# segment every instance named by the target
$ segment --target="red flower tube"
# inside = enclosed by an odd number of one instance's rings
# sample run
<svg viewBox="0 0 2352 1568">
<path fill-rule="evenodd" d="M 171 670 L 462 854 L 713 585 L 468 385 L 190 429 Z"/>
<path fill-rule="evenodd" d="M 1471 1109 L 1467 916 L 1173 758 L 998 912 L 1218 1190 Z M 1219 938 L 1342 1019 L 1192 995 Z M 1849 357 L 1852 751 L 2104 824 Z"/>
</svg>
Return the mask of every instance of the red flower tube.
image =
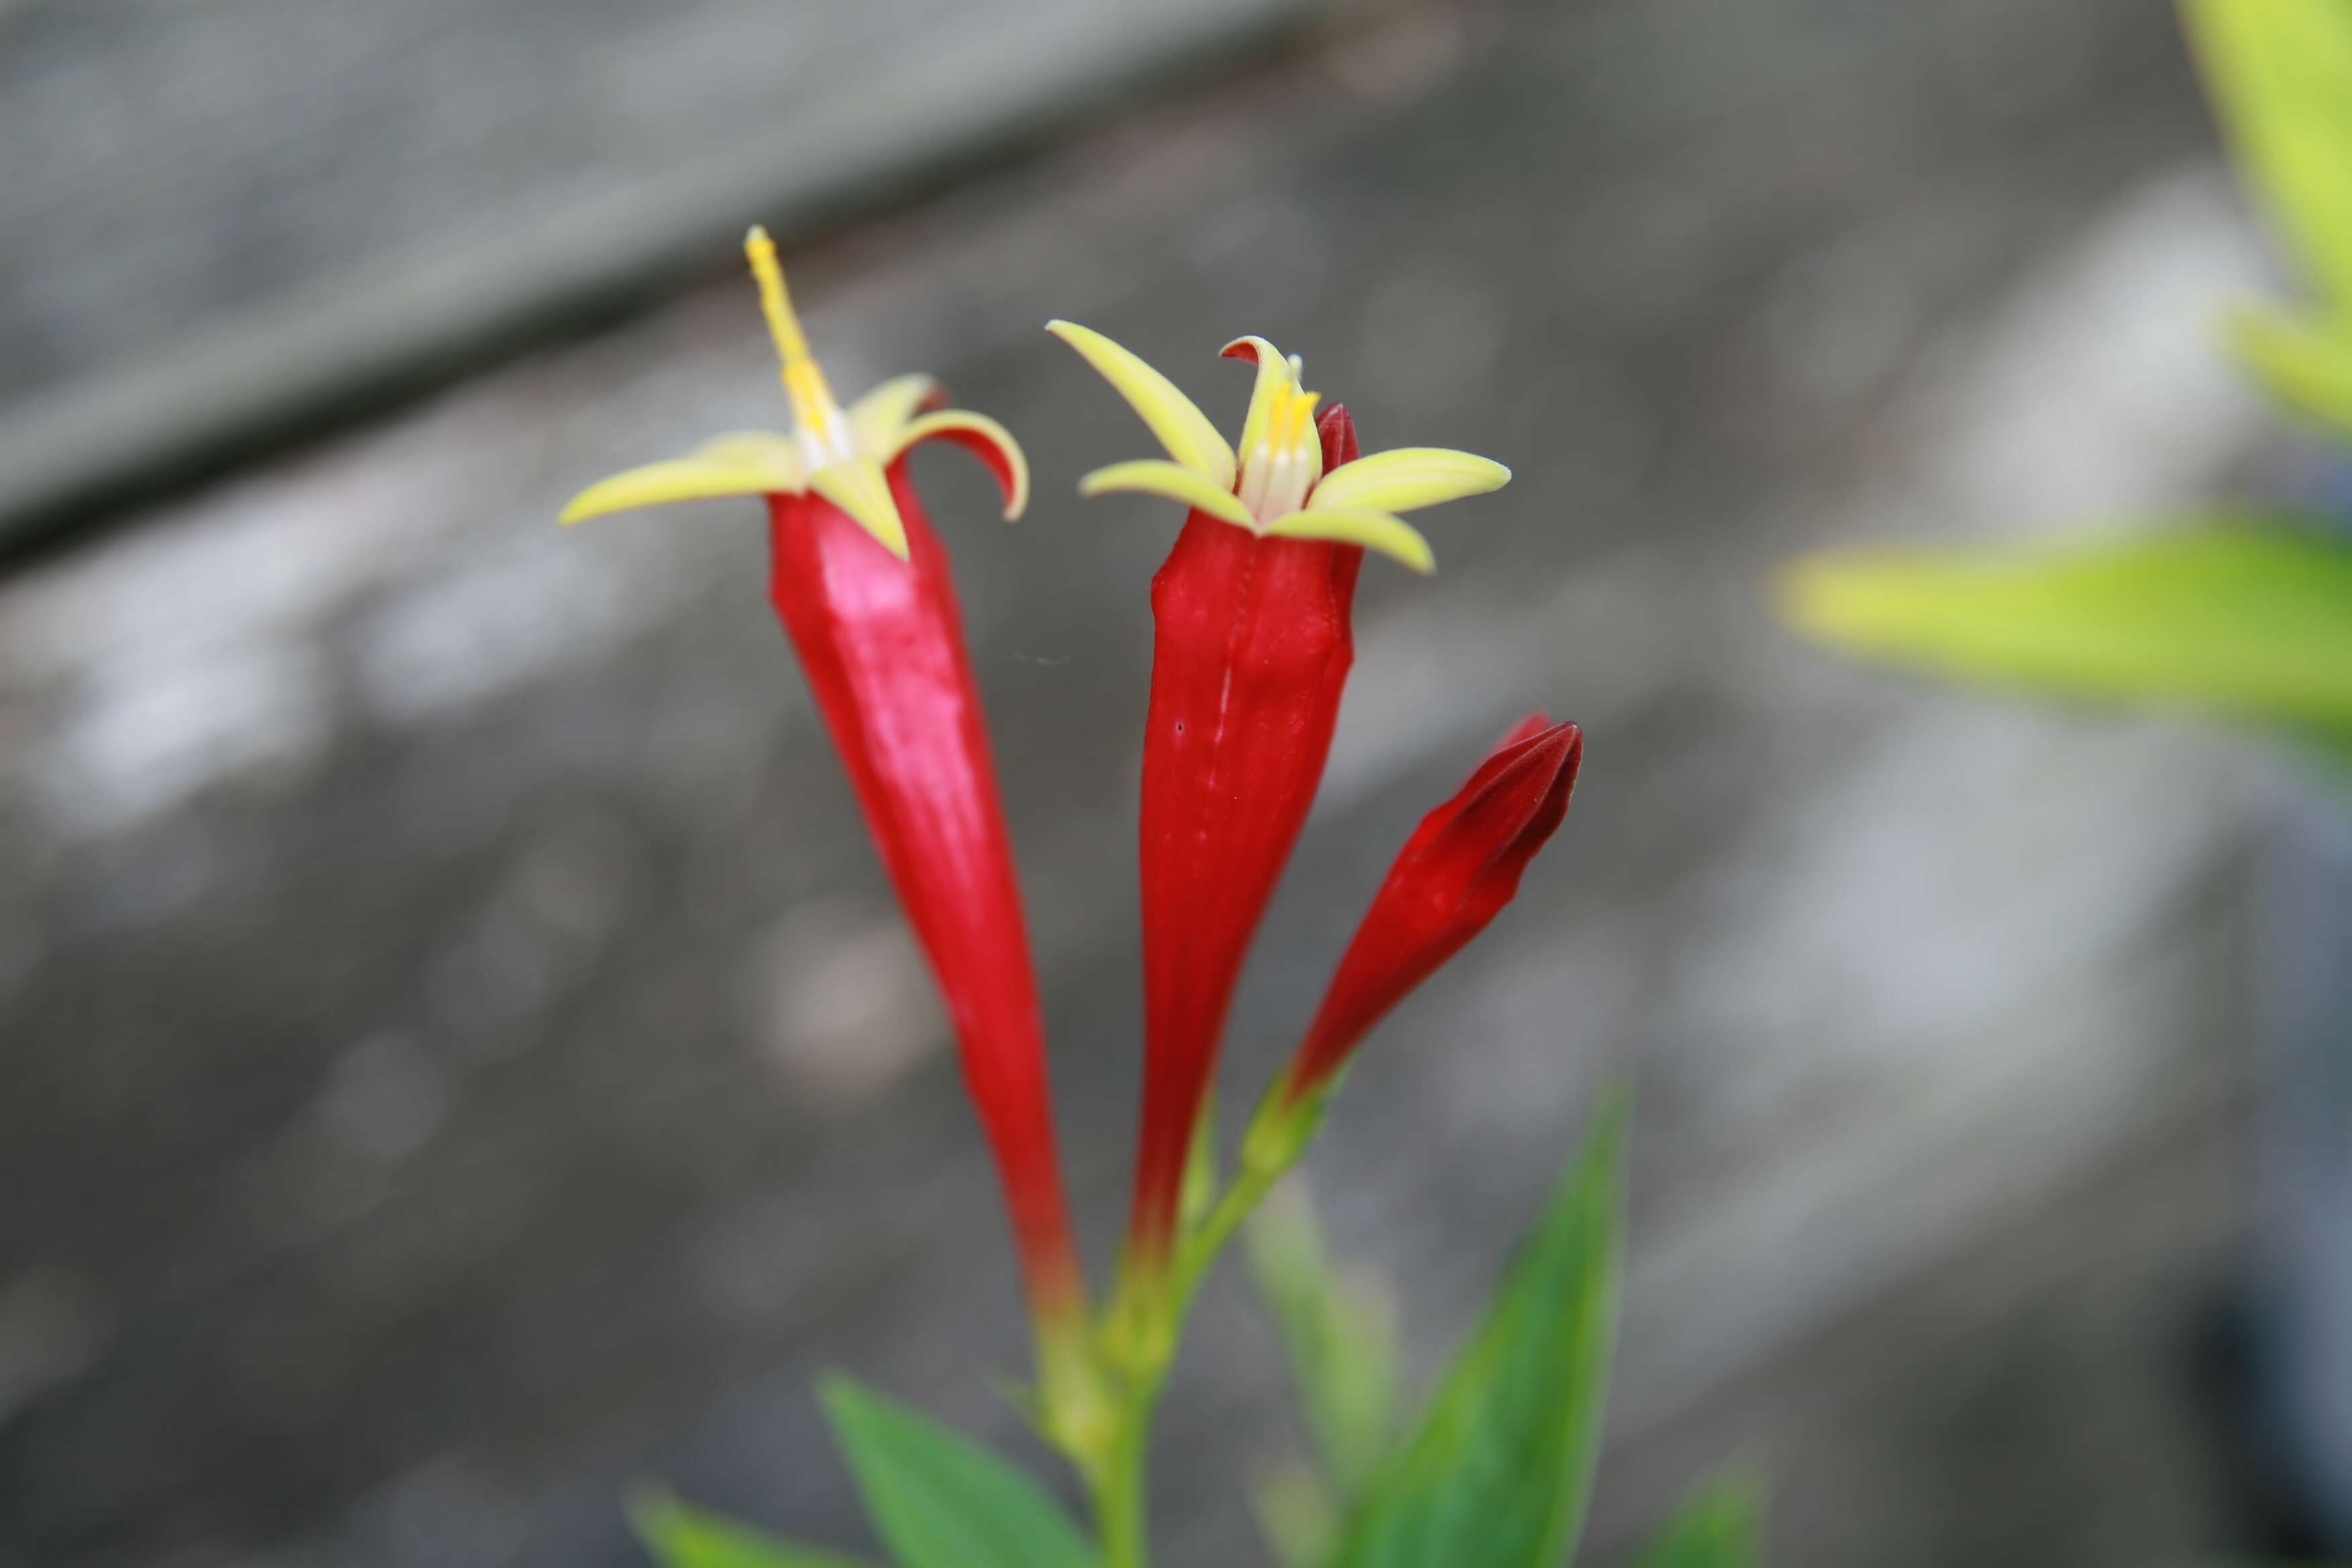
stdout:
<svg viewBox="0 0 2352 1568">
<path fill-rule="evenodd" d="M 759 494 L 770 504 L 773 602 L 796 649 L 892 881 L 945 998 L 964 1072 L 1003 1184 L 1040 1344 L 1048 1420 L 1083 1420 L 1091 1383 L 1085 1296 L 1056 1153 L 1037 995 L 1014 869 L 949 564 L 907 474 L 903 454 L 916 442 L 937 437 L 967 446 L 989 466 L 1003 489 L 1008 520 L 1026 502 L 1026 460 L 1003 427 L 975 413 L 919 411 L 938 400 L 937 386 L 921 375 L 889 381 L 845 410 L 835 404 L 794 318 L 772 243 L 756 228 L 746 242 L 796 416 L 793 434 L 741 433 L 720 437 L 688 457 L 633 469 L 588 489 L 565 508 L 564 521 L 668 500 Z"/>
<path fill-rule="evenodd" d="M 1179 1224 L 1184 1170 L 1214 1072 L 1223 1023 L 1248 944 L 1305 819 L 1325 764 L 1351 654 L 1350 609 L 1364 546 L 1380 550 L 1423 572 L 1433 566 L 1427 542 L 1395 512 L 1498 488 L 1509 476 L 1499 465 L 1461 452 L 1413 447 L 1359 458 L 1352 423 L 1341 407 L 1315 421 L 1316 395 L 1299 386 L 1301 366 L 1262 338 L 1240 338 L 1223 353 L 1255 363 L 1257 378 L 1237 456 L 1190 399 L 1129 352 L 1087 329 L 1059 321 L 1049 324 L 1123 395 L 1167 449 L 1170 459 L 1114 464 L 1082 481 L 1084 494 L 1131 489 L 1179 500 L 1191 510 L 1176 545 L 1153 582 L 1154 662 L 1144 746 L 1140 853 L 1146 1032 L 1145 1090 L 1127 1255 L 1148 1296 L 1171 1258 Z"/>
<path fill-rule="evenodd" d="M 1195 510 L 1153 581 L 1154 659 L 1145 732 L 1140 840 L 1147 1065 L 1130 1242 L 1146 1257 L 1162 1254 L 1171 1238 L 1193 1127 L 1210 1088 L 1223 1021 L 1250 942 L 1310 808 L 1328 752 L 1346 678 L 1352 663 L 1351 609 L 1363 549 L 1324 541 L 1257 537 Z M 1343 407 L 1333 407 L 1322 424 L 1341 461 L 1354 456 L 1354 431 Z"/>
<path fill-rule="evenodd" d="M 1583 747 L 1580 729 L 1537 713 L 1522 721 L 1452 798 L 1426 816 L 1402 850 L 1345 953 L 1301 1047 L 1270 1098 L 1273 1107 L 1285 1112 L 1327 1089 L 1360 1040 L 1388 1011 L 1480 932 L 1515 895 L 1525 868 L 1559 826 L 1568 808 Z"/>
<path fill-rule="evenodd" d="M 851 516 L 818 495 L 771 494 L 772 595 L 855 787 L 898 899 L 933 968 L 960 1047 L 962 1068 L 1003 1181 L 1015 1235 L 1041 1313 L 1066 1315 L 1084 1298 L 1055 1152 L 1039 1005 L 1021 901 L 949 564 L 899 458 L 886 472 L 909 553 L 904 563 L 884 551 Z"/>
</svg>

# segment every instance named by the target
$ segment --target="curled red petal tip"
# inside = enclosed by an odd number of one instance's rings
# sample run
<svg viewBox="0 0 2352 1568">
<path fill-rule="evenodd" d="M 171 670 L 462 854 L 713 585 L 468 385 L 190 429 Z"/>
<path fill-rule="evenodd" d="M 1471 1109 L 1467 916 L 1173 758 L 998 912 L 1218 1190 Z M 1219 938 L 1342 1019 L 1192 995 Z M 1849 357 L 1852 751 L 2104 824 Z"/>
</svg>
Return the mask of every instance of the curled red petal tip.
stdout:
<svg viewBox="0 0 2352 1568">
<path fill-rule="evenodd" d="M 1517 725 L 1453 797 L 1425 816 L 1396 859 L 1341 961 L 1306 1038 L 1282 1081 L 1281 1097 L 1293 1104 L 1327 1086 L 1358 1044 L 1386 1013 L 1485 928 L 1517 892 L 1522 873 L 1564 818 L 1581 757 L 1582 735 L 1578 727 L 1536 712 Z"/>
</svg>

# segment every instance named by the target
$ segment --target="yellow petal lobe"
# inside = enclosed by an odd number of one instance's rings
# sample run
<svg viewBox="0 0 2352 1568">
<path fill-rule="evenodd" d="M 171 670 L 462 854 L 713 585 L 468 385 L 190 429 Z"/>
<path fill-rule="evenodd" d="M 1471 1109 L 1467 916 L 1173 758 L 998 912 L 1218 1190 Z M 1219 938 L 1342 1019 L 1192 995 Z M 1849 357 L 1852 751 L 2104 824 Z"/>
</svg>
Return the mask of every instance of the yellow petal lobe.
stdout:
<svg viewBox="0 0 2352 1568">
<path fill-rule="evenodd" d="M 1383 553 L 1422 574 L 1433 574 L 1435 563 L 1430 545 L 1419 532 L 1398 517 L 1374 510 L 1313 509 L 1291 513 L 1269 522 L 1263 531 L 1269 536 L 1321 540 L 1360 545 Z"/>
<path fill-rule="evenodd" d="M 1122 346 L 1099 333 L 1065 320 L 1049 321 L 1046 330 L 1068 343 L 1122 395 L 1174 460 L 1222 489 L 1231 489 L 1235 469 L 1234 453 L 1202 411 L 1166 377 Z"/>
<path fill-rule="evenodd" d="M 855 400 L 845 412 L 863 450 L 875 453 L 902 449 L 901 435 L 919 411 L 936 405 L 943 395 L 939 382 L 929 374 L 917 373 L 894 377 L 876 386 Z"/>
<path fill-rule="evenodd" d="M 772 445 L 754 447 L 748 432 L 742 437 L 722 437 L 690 456 L 641 466 L 610 477 L 581 491 L 562 509 L 558 521 L 567 525 L 607 513 L 683 501 L 803 490 L 804 487 L 788 444 L 771 437 Z"/>
<path fill-rule="evenodd" d="M 1511 479 L 1510 470 L 1497 462 L 1465 452 L 1436 447 L 1402 447 L 1370 454 L 1325 474 L 1307 502 L 1308 510 L 1368 509 L 1386 512 L 1403 511 L 1498 489 Z"/>
<path fill-rule="evenodd" d="M 904 425 L 894 440 L 883 449 L 886 466 L 911 447 L 927 439 L 946 439 L 960 445 L 980 458 L 996 479 L 1003 497 L 1003 516 L 1006 522 L 1017 520 L 1025 510 L 1030 489 L 1029 468 L 1022 447 L 1001 423 L 986 416 L 966 410 L 942 410 L 924 415 Z"/>
<path fill-rule="evenodd" d="M 810 475 L 809 488 L 839 508 L 901 561 L 908 560 L 909 552 L 904 526 L 881 464 L 871 458 L 861 457 L 829 465 Z"/>
<path fill-rule="evenodd" d="M 1230 490 L 1215 485 L 1198 473 L 1175 463 L 1156 459 L 1140 459 L 1107 466 L 1085 476 L 1078 484 L 1081 495 L 1090 498 L 1111 492 L 1143 493 L 1179 502 L 1244 528 L 1255 530 L 1255 521 L 1246 506 Z"/>
</svg>

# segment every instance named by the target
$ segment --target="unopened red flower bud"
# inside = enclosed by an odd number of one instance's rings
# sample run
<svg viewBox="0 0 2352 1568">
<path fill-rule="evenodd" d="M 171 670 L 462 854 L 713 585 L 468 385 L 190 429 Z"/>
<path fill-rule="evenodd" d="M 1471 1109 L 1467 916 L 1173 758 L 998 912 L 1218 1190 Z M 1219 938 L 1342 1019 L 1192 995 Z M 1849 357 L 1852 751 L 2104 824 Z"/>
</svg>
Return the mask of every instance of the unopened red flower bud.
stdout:
<svg viewBox="0 0 2352 1568">
<path fill-rule="evenodd" d="M 1582 752 L 1582 734 L 1574 723 L 1555 723 L 1539 712 L 1520 722 L 1454 797 L 1426 816 L 1398 857 L 1340 963 L 1306 1038 L 1276 1091 L 1276 1101 L 1291 1106 L 1327 1087 L 1361 1039 L 1388 1011 L 1481 931 L 1515 895 L 1525 868 L 1564 818 Z"/>
</svg>

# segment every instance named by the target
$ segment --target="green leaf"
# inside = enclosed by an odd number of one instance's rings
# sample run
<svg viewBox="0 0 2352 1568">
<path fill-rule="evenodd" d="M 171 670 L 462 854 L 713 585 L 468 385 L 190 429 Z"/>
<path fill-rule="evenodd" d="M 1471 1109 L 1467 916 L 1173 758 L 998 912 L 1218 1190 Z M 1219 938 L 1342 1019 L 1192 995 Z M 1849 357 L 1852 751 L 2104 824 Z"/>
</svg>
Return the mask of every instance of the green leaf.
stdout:
<svg viewBox="0 0 2352 1568">
<path fill-rule="evenodd" d="M 2352 435 L 2352 315 L 2327 322 L 2296 313 L 2249 306 L 2233 311 L 2227 324 L 2229 347 L 2277 399 L 2307 416 Z"/>
<path fill-rule="evenodd" d="M 903 1568 L 1094 1568 L 1097 1558 L 1058 1504 L 1032 1480 L 995 1455 L 938 1424 L 845 1378 L 829 1378 L 821 1392 L 837 1439 L 856 1476 L 876 1529 Z"/>
<path fill-rule="evenodd" d="M 2187 0 L 2183 19 L 2218 112 L 2246 178 L 2254 185 L 2333 315 L 2352 314 L 2352 0 Z"/>
<path fill-rule="evenodd" d="M 864 1568 L 856 1561 L 835 1553 L 780 1542 L 731 1521 L 691 1508 L 663 1489 L 653 1488 L 635 1498 L 628 1512 L 634 1531 L 654 1558 L 666 1568 Z"/>
<path fill-rule="evenodd" d="M 1482 1326 L 1445 1375 L 1417 1435 L 1385 1471 L 1350 1528 L 1337 1562 L 1340 1568 L 1555 1568 L 1580 1534 L 1600 1426 L 1621 1271 L 1623 1107 L 1614 1097 L 1595 1114 L 1582 1152 L 1524 1244 Z"/>
<path fill-rule="evenodd" d="M 1337 1277 L 1328 1266 L 1316 1215 L 1303 1186 L 1293 1181 L 1276 1190 L 1254 1217 L 1246 1233 L 1252 1271 L 1259 1291 L 1282 1336 L 1288 1366 L 1318 1452 L 1342 1500 L 1357 1500 L 1388 1453 L 1399 1371 L 1394 1317 L 1386 1295 L 1371 1281 Z"/>
<path fill-rule="evenodd" d="M 1761 1492 L 1752 1482 L 1738 1479 L 1714 1482 L 1684 1502 L 1641 1560 L 1643 1568 L 1760 1568 L 1764 1556 Z"/>
<path fill-rule="evenodd" d="M 2336 734 L 2352 734 L 2352 547 L 2313 531 L 2281 526 L 2209 526 L 2088 546 L 1959 551 L 1873 550 L 1832 553 L 1797 563 L 1782 584 L 1781 610 L 1796 628 L 1844 651 L 1941 673 L 2082 698 L 2170 702 Z"/>
</svg>

